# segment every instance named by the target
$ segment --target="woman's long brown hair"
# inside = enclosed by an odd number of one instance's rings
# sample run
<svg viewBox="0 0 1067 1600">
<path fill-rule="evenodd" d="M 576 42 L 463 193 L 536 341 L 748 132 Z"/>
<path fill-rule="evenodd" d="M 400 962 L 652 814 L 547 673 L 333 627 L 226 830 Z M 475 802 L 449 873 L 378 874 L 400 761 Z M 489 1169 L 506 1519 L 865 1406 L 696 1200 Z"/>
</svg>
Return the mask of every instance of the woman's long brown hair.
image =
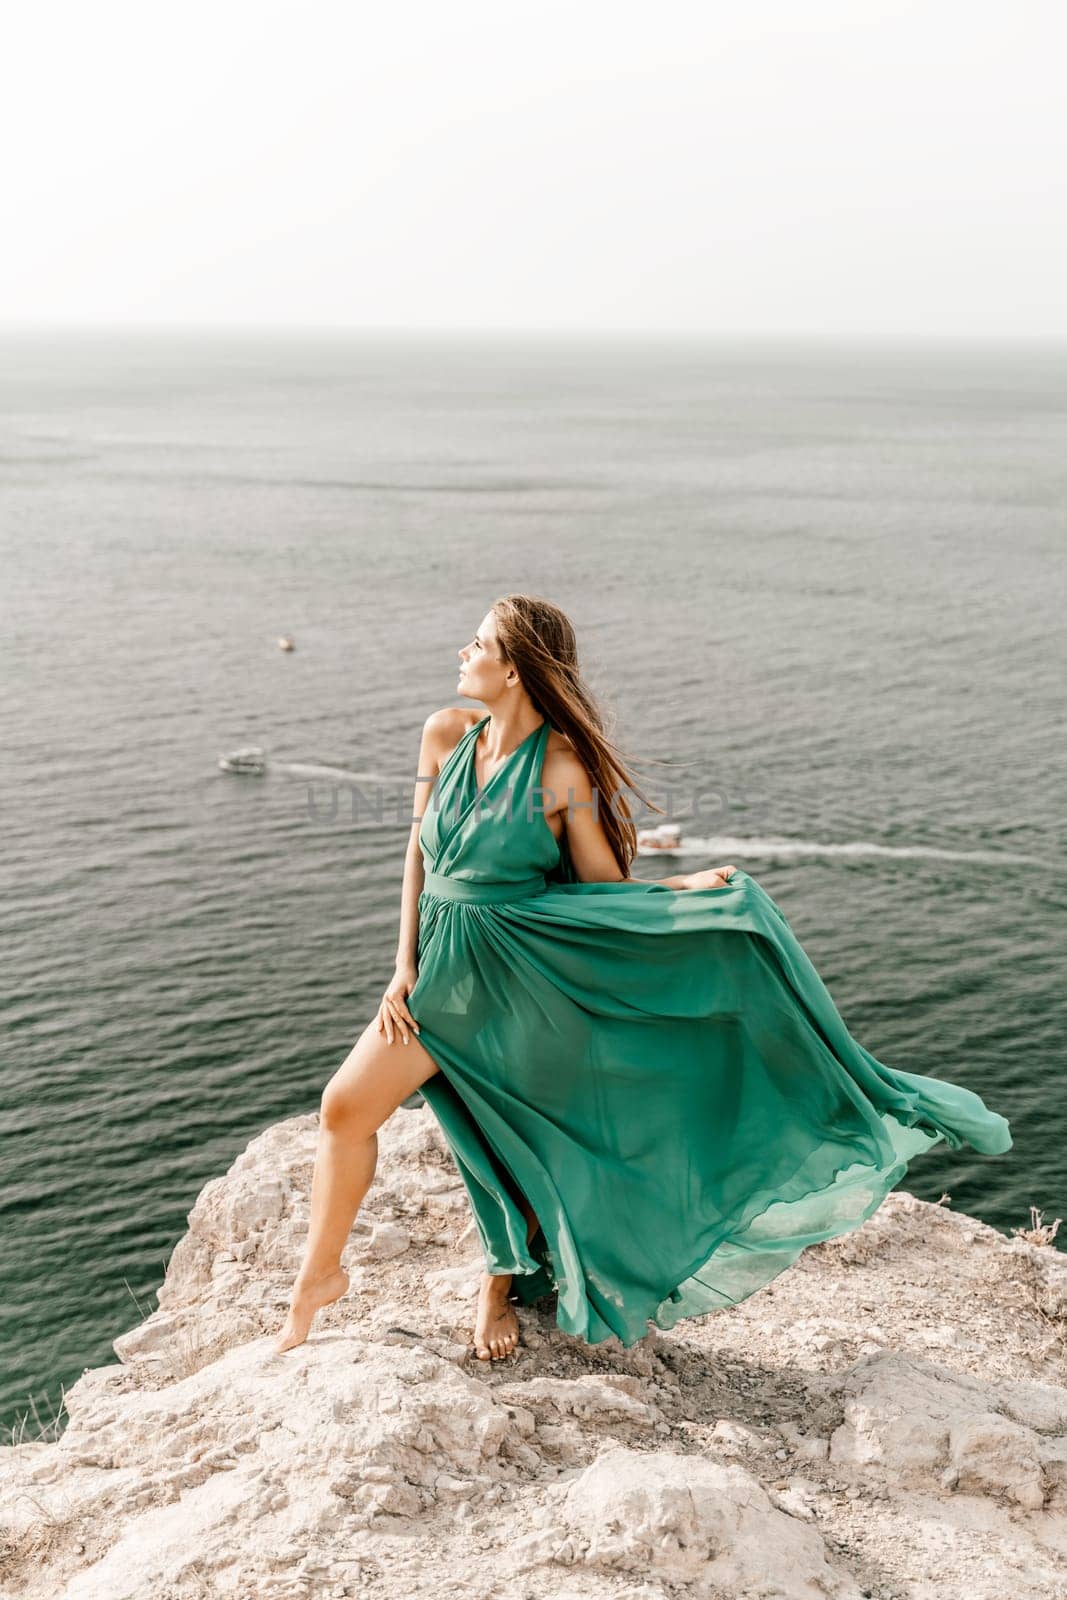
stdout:
<svg viewBox="0 0 1067 1600">
<path fill-rule="evenodd" d="M 628 785 L 653 812 L 663 812 L 639 790 L 626 766 L 623 754 L 605 734 L 603 714 L 580 674 L 575 630 L 564 611 L 546 599 L 523 594 L 508 594 L 491 604 L 499 644 L 504 657 L 515 666 L 525 690 L 544 718 L 567 737 L 591 779 L 598 816 L 624 878 L 637 852 L 637 832 L 622 785 Z"/>
</svg>

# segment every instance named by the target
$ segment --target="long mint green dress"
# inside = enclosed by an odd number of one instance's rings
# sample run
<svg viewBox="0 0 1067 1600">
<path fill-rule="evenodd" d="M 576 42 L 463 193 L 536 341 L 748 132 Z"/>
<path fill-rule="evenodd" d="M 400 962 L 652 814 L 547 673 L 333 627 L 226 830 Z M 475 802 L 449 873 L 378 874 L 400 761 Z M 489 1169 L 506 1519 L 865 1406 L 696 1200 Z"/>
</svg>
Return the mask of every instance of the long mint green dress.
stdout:
<svg viewBox="0 0 1067 1600">
<path fill-rule="evenodd" d="M 940 1141 L 994 1155 L 1012 1148 L 1009 1124 L 974 1092 L 946 1081 L 888 1068 L 855 1041 L 778 905 L 751 875 L 739 870 L 722 889 L 676 890 L 652 882 L 581 882 L 538 808 L 547 719 L 521 743 L 479 791 L 473 749 L 488 715 L 470 727 L 444 763 L 419 830 L 426 882 L 419 901 L 418 979 L 408 999 L 421 1041 L 440 1069 L 420 1089 L 442 1128 L 470 1198 L 488 1273 L 515 1274 L 511 1293 L 526 1305 L 556 1288 L 558 1326 L 593 1345 L 613 1335 L 628 1347 L 657 1327 L 737 1304 L 791 1265 L 805 1247 L 856 1228 L 877 1209 L 914 1157 Z M 530 1245 L 517 1194 L 526 1195 L 540 1223 Z"/>
</svg>

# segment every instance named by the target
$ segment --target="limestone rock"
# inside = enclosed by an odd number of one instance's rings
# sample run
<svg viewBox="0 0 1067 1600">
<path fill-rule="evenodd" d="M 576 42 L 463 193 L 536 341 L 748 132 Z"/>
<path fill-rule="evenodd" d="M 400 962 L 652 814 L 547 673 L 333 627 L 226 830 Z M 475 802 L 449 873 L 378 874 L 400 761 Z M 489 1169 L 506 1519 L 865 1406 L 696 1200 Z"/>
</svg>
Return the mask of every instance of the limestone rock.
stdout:
<svg viewBox="0 0 1067 1600">
<path fill-rule="evenodd" d="M 654 1455 L 613 1446 L 602 1453 L 561 1495 L 557 1514 L 568 1532 L 562 1540 L 554 1533 L 536 1534 L 516 1551 L 520 1567 L 559 1560 L 643 1575 L 685 1587 L 689 1595 L 739 1593 L 760 1600 L 859 1600 L 862 1591 L 848 1573 L 834 1568 L 819 1532 L 776 1509 L 757 1479 L 737 1464 L 664 1452 Z"/>
<path fill-rule="evenodd" d="M 1053 1491 L 1064 1487 L 1063 1463 L 1067 1460 L 1067 1392 L 1041 1384 L 989 1384 L 947 1371 L 917 1356 L 888 1351 L 861 1360 L 843 1379 L 845 1421 L 830 1438 L 830 1462 L 867 1466 L 876 1464 L 901 1481 L 923 1481 L 1005 1497 L 1028 1509 L 1039 1510 Z M 1067 1510 L 1067 1494 L 1057 1496 Z"/>
<path fill-rule="evenodd" d="M 87 1371 L 66 1396 L 70 1422 L 58 1440 L 0 1449 L 0 1595 L 5 1600 L 435 1600 L 726 1600 L 1004 1600 L 1063 1600 L 1067 1546 L 1067 1259 L 1058 1250 L 1011 1237 L 897 1189 L 859 1230 L 806 1251 L 791 1269 L 736 1308 L 650 1335 L 627 1351 L 615 1339 L 590 1347 L 557 1329 L 553 1296 L 518 1309 L 520 1346 L 504 1363 L 478 1362 L 470 1346 L 483 1261 L 464 1186 L 429 1107 L 400 1110 L 379 1133 L 379 1166 L 345 1251 L 350 1293 L 319 1313 L 307 1343 L 280 1356 L 272 1350 L 305 1243 L 318 1117 L 298 1117 L 265 1129 L 196 1199 L 150 1316 L 114 1339 L 117 1363 Z"/>
</svg>

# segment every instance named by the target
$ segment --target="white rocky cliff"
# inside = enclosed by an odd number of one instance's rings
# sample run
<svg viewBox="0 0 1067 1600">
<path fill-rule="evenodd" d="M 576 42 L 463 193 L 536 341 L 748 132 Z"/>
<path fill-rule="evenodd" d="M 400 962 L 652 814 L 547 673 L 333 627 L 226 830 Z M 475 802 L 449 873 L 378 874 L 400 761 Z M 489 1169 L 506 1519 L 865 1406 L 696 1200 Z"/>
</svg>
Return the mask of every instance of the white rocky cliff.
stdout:
<svg viewBox="0 0 1067 1600">
<path fill-rule="evenodd" d="M 1067 1596 L 1067 1259 L 1049 1243 L 1005 1237 L 973 1219 L 896 1191 L 862 1229 L 808 1251 L 791 1270 L 733 1310 L 657 1332 L 627 1352 L 613 1339 L 592 1348 L 555 1329 L 553 1298 L 519 1310 L 522 1344 L 507 1363 L 479 1363 L 469 1344 L 482 1259 L 464 1191 L 430 1110 L 399 1110 L 381 1132 L 379 1170 L 349 1244 L 350 1295 L 318 1316 L 308 1343 L 281 1356 L 271 1352 L 300 1253 L 316 1134 L 314 1114 L 268 1128 L 197 1200 L 160 1292 L 160 1310 L 114 1343 L 120 1363 L 86 1372 L 66 1397 L 70 1421 L 59 1439 L 0 1450 L 0 1594 L 7 1600 L 272 1600 L 359 1595 L 364 1600 L 462 1596 L 467 1600 L 735 1600 L 996 1600 Z"/>
</svg>

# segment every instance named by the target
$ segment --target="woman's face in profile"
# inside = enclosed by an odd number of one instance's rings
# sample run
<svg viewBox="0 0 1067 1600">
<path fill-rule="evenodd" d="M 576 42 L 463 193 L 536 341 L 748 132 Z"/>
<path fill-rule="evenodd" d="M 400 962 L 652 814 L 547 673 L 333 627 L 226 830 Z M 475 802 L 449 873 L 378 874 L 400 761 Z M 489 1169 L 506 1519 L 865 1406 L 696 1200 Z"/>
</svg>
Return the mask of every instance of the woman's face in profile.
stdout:
<svg viewBox="0 0 1067 1600">
<path fill-rule="evenodd" d="M 491 611 L 483 618 L 471 640 L 457 651 L 460 658 L 459 685 L 469 696 L 480 697 L 484 691 L 499 692 L 501 677 L 505 669 L 496 635 L 493 615 Z"/>
</svg>

